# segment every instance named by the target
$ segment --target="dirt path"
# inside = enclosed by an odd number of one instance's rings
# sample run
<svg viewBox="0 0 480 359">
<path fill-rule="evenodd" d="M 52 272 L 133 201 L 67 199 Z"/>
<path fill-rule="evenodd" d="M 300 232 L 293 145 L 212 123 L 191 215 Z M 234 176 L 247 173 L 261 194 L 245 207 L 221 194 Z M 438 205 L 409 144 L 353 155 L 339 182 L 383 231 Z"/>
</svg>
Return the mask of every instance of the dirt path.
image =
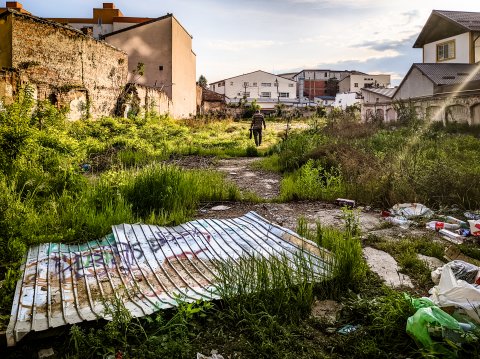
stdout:
<svg viewBox="0 0 480 359">
<path fill-rule="evenodd" d="M 272 199 L 277 197 L 280 193 L 280 188 L 281 174 L 259 170 L 253 167 L 255 163 L 261 160 L 261 158 L 234 158 L 232 159 L 225 159 L 219 160 L 216 168 L 217 170 L 226 174 L 228 179 L 236 184 L 242 191 L 254 193 L 259 197 L 263 199 Z"/>
</svg>

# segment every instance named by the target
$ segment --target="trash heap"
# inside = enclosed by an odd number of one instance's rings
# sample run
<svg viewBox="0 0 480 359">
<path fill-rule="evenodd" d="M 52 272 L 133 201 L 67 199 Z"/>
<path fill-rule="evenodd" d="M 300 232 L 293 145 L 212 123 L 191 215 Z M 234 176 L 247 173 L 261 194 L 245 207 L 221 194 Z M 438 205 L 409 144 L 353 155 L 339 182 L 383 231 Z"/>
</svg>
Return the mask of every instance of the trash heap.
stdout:
<svg viewBox="0 0 480 359">
<path fill-rule="evenodd" d="M 422 204 L 416 203 L 405 203 L 403 204 L 397 204 L 388 211 L 382 211 L 382 215 L 386 221 L 398 226 L 403 229 L 407 229 L 412 225 L 417 224 L 416 219 L 432 219 L 426 224 L 426 228 L 437 232 L 445 239 L 456 244 L 462 244 L 469 237 L 476 237 L 480 238 L 480 213 L 474 212 L 464 212 L 465 220 L 459 219 L 452 216 L 435 215 L 434 211 Z"/>
<path fill-rule="evenodd" d="M 469 263 L 459 260 L 454 260 L 432 272 L 432 279 L 435 285 L 429 292 L 430 298 L 410 299 L 413 307 L 418 311 L 408 319 L 406 329 L 407 333 L 416 341 L 419 346 L 436 353 L 445 355 L 449 357 L 455 357 L 458 350 L 463 346 L 478 343 L 480 336 L 480 268 Z"/>
</svg>

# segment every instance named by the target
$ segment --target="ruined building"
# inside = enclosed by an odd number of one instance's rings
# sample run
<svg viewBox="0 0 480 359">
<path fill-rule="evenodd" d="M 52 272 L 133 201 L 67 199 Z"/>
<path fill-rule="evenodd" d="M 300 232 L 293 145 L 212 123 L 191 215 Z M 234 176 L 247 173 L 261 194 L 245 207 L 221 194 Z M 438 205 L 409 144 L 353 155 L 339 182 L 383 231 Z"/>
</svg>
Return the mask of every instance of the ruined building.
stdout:
<svg viewBox="0 0 480 359">
<path fill-rule="evenodd" d="M 21 84 L 29 83 L 33 86 L 36 98 L 40 100 L 47 99 L 59 106 L 67 106 L 70 110 L 70 119 L 76 119 L 89 116 L 94 117 L 125 114 L 130 110 L 153 109 L 160 113 L 169 113 L 175 117 L 188 117 L 196 112 L 195 68 L 196 64 L 195 54 L 191 50 L 192 38 L 171 14 L 155 19 L 125 17 L 112 3 L 106 3 L 102 9 L 94 9 L 94 17 L 90 19 L 43 19 L 32 15 L 17 2 L 7 2 L 7 8 L 0 8 L 0 98 L 7 102 L 11 100 Z M 144 76 L 134 73 L 139 63 L 144 63 Z"/>
</svg>

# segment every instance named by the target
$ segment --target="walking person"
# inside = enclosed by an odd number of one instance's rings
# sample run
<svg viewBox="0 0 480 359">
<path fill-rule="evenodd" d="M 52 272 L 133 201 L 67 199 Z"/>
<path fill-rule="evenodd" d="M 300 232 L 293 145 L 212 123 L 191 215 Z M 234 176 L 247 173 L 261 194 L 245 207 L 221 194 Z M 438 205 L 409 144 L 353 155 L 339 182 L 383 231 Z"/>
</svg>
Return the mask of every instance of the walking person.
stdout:
<svg viewBox="0 0 480 359">
<path fill-rule="evenodd" d="M 261 110 L 257 110 L 253 117 L 250 130 L 253 132 L 253 136 L 257 147 L 261 145 L 262 141 L 262 126 L 264 130 L 265 128 L 266 130 L 266 125 L 265 121 L 264 116 L 260 111 Z"/>
</svg>

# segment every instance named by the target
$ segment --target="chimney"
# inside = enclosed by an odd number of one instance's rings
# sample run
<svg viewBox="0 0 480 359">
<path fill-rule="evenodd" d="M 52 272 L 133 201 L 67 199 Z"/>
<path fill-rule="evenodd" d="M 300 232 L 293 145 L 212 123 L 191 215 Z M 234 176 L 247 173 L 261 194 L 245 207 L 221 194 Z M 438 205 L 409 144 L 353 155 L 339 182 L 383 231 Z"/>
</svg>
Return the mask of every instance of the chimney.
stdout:
<svg viewBox="0 0 480 359">
<path fill-rule="evenodd" d="M 7 1 L 6 3 L 6 7 L 12 9 L 16 10 L 20 10 L 24 7 L 23 6 L 21 3 L 14 1 Z"/>
<path fill-rule="evenodd" d="M 114 4 L 115 3 L 103 3 L 103 9 L 114 9 L 116 8 Z"/>
</svg>

